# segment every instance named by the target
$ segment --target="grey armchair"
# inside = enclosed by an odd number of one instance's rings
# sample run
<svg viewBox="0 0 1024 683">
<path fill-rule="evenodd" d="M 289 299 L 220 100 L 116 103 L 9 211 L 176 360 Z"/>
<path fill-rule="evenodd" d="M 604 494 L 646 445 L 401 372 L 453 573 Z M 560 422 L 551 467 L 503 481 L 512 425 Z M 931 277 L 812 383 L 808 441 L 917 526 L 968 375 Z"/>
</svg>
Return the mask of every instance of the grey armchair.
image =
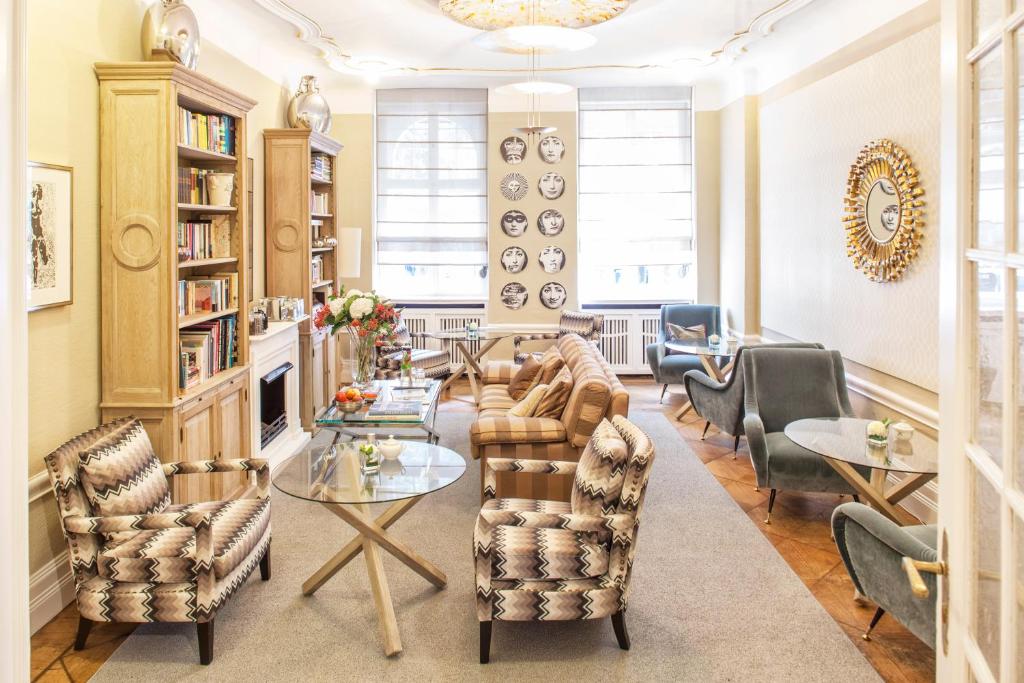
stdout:
<svg viewBox="0 0 1024 683">
<path fill-rule="evenodd" d="M 662 400 L 669 384 L 682 384 L 686 373 L 691 370 L 699 370 L 703 367 L 698 356 L 686 354 L 669 354 L 664 344 L 668 338 L 666 322 L 688 327 L 704 324 L 707 335 L 720 334 L 720 309 L 716 305 L 675 304 L 661 306 L 657 341 L 646 346 L 646 355 L 656 383 L 662 384 Z"/>
<path fill-rule="evenodd" d="M 696 413 L 706 421 L 704 435 L 712 424 L 722 431 L 734 437 L 734 459 L 738 449 L 739 439 L 744 433 L 743 427 L 744 407 L 744 391 L 743 368 L 749 351 L 758 348 L 803 348 L 824 349 L 823 345 L 815 343 L 787 343 L 744 346 L 737 349 L 733 371 L 724 383 L 716 380 L 702 370 L 689 370 L 684 376 L 684 384 L 687 395 L 693 406 Z"/>
<path fill-rule="evenodd" d="M 936 633 L 936 579 L 934 574 L 922 573 L 922 577 L 929 590 L 928 597 L 920 599 L 914 595 L 902 566 L 904 556 L 921 562 L 934 562 L 938 560 L 937 545 L 937 527 L 930 525 L 900 527 L 875 510 L 858 503 L 847 503 L 836 508 L 832 517 L 832 525 L 835 541 L 851 578 L 859 591 L 878 606 L 863 637 L 869 641 L 871 632 L 883 615 L 888 612 L 925 643 L 934 648 Z"/>
<path fill-rule="evenodd" d="M 771 487 L 766 523 L 769 523 L 777 492 L 781 489 L 856 495 L 856 491 L 818 454 L 797 445 L 784 434 L 786 424 L 802 418 L 854 416 L 848 396 L 842 359 L 838 351 L 815 349 L 765 347 L 749 350 L 743 367 L 745 388 L 745 415 L 743 424 L 757 481 L 759 487 Z M 866 478 L 871 476 L 867 468 L 858 468 Z"/>
</svg>

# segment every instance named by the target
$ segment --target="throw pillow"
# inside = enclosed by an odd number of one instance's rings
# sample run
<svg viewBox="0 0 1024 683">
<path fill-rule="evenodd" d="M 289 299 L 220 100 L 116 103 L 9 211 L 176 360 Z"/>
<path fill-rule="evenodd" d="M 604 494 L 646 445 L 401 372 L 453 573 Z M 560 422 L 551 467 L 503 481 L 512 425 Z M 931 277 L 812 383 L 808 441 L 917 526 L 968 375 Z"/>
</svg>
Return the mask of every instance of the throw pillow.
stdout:
<svg viewBox="0 0 1024 683">
<path fill-rule="evenodd" d="M 706 339 L 706 326 L 702 324 L 691 326 L 683 326 L 670 323 L 666 323 L 670 341 L 702 341 Z"/>
<path fill-rule="evenodd" d="M 573 483 L 570 501 L 573 514 L 598 515 L 611 514 L 616 511 L 625 479 L 626 466 L 628 458 L 628 448 L 624 439 L 607 419 L 603 419 L 595 429 L 586 447 L 580 457 Z"/>
<path fill-rule="evenodd" d="M 552 346 L 541 356 L 540 360 L 541 370 L 535 377 L 529 389 L 541 384 L 550 384 L 556 375 L 562 368 L 565 364 L 564 359 L 556 346 Z"/>
<path fill-rule="evenodd" d="M 573 378 L 568 368 L 563 366 L 548 385 L 533 414 L 536 417 L 560 419 L 573 389 Z"/>
<path fill-rule="evenodd" d="M 171 503 L 171 497 L 167 479 L 163 472 L 161 463 L 155 454 L 145 429 L 139 420 L 134 419 L 79 454 L 81 482 L 96 516 L 130 515 L 147 514 L 161 511 Z"/>
<path fill-rule="evenodd" d="M 526 417 L 534 416 L 537 407 L 549 386 L 541 384 L 531 389 L 527 395 L 508 411 L 507 416 Z"/>
<path fill-rule="evenodd" d="M 540 372 L 542 368 L 541 363 L 533 355 L 528 355 L 523 363 L 513 377 L 509 385 L 508 390 L 509 395 L 514 399 L 521 400 L 528 394 L 530 389 L 534 386 L 534 380 Z"/>
</svg>

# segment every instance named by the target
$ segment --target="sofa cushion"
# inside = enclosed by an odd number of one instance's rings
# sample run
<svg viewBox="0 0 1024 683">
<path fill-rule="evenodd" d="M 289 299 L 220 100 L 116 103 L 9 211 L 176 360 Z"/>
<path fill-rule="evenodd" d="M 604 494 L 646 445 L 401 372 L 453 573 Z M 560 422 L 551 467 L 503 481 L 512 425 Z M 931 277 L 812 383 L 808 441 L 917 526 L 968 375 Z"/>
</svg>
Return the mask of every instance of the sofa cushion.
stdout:
<svg viewBox="0 0 1024 683">
<path fill-rule="evenodd" d="M 561 419 L 573 387 L 573 378 L 568 368 L 563 366 L 548 385 L 543 385 L 546 389 L 539 401 L 534 412 L 534 416 Z"/>
<path fill-rule="evenodd" d="M 518 402 L 508 394 L 506 385 L 485 385 L 481 389 L 478 407 L 479 411 L 499 409 L 506 411 L 514 406 Z"/>
<path fill-rule="evenodd" d="M 482 380 L 485 385 L 498 384 L 506 386 L 510 383 L 515 374 L 519 370 L 519 366 L 511 360 L 488 360 L 482 367 Z"/>
<path fill-rule="evenodd" d="M 555 419 L 533 417 L 495 416 L 481 416 L 471 424 L 470 431 L 471 443 L 475 445 L 494 443 L 535 443 L 562 442 L 566 440 L 566 432 L 562 423 Z"/>
<path fill-rule="evenodd" d="M 561 419 L 566 428 L 569 440 L 576 448 L 584 448 L 590 440 L 595 428 L 606 417 L 612 394 L 611 388 L 603 373 L 594 369 L 596 365 L 591 363 L 589 372 L 582 372 L 576 379 Z"/>
<path fill-rule="evenodd" d="M 492 561 L 492 577 L 499 579 L 541 580 L 548 579 L 575 579 L 601 576 L 608 571 L 608 551 L 605 546 L 591 539 L 590 535 L 564 529 L 537 528 L 514 526 L 497 526 L 491 537 Z"/>
<path fill-rule="evenodd" d="M 97 568 L 100 576 L 115 581 L 126 582 L 179 583 L 195 581 L 197 574 L 195 530 L 190 528 L 176 528 L 114 533 L 100 551 Z M 207 511 L 211 513 L 214 576 L 220 580 L 233 571 L 257 546 L 270 524 L 269 499 L 242 499 L 169 506 L 165 512 L 180 512 Z"/>
<path fill-rule="evenodd" d="M 534 381 L 536 377 L 542 370 L 542 366 L 539 360 L 530 354 L 525 359 L 519 369 L 509 382 L 508 392 L 510 396 L 517 400 L 521 400 L 525 397 L 532 387 L 536 386 Z"/>
<path fill-rule="evenodd" d="M 104 516 L 147 514 L 161 511 L 170 504 L 171 498 L 169 486 L 160 461 L 155 454 L 145 429 L 139 420 L 135 419 L 125 423 L 92 446 L 80 453 L 80 478 L 95 515 Z"/>
<path fill-rule="evenodd" d="M 530 388 L 539 384 L 546 384 L 550 385 L 558 373 L 565 365 L 565 360 L 555 346 L 552 347 L 545 351 L 540 360 L 541 368 L 540 372 L 536 375 Z"/>
<path fill-rule="evenodd" d="M 508 415 L 518 417 L 530 417 L 534 416 L 538 405 L 548 389 L 548 385 L 541 385 L 537 386 L 530 390 L 528 394 L 514 406 L 508 410 Z"/>
<path fill-rule="evenodd" d="M 607 420 L 602 420 L 595 429 L 589 442 L 581 455 L 574 479 L 571 495 L 572 513 L 577 514 L 598 515 L 614 513 L 617 509 L 624 481 L 629 452 L 626 442 L 612 424 Z"/>
</svg>

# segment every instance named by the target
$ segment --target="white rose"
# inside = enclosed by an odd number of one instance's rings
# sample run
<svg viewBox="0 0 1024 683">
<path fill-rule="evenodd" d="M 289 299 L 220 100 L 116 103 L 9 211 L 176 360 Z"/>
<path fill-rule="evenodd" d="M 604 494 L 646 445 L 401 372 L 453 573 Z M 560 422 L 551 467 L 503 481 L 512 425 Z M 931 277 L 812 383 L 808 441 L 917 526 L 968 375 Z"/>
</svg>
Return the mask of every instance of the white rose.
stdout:
<svg viewBox="0 0 1024 683">
<path fill-rule="evenodd" d="M 336 298 L 329 300 L 328 305 L 332 315 L 337 316 L 344 312 L 344 308 L 345 300 L 340 298 Z"/>
<path fill-rule="evenodd" d="M 354 319 L 361 319 L 370 314 L 374 309 L 374 304 L 373 300 L 365 297 L 354 299 L 349 308 L 350 316 Z"/>
<path fill-rule="evenodd" d="M 354 296 L 361 297 L 364 293 L 357 289 L 350 289 L 345 292 L 344 297 L 346 300 Z"/>
<path fill-rule="evenodd" d="M 882 421 L 872 421 L 867 426 L 867 430 L 868 436 L 879 438 L 885 438 L 887 435 L 887 427 Z"/>
</svg>

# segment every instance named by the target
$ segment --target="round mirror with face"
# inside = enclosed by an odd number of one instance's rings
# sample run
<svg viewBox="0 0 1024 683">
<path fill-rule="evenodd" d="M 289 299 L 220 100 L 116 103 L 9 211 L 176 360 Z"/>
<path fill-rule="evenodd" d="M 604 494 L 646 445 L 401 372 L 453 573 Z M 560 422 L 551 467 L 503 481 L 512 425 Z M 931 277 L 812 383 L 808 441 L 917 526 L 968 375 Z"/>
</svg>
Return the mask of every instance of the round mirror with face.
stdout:
<svg viewBox="0 0 1024 683">
<path fill-rule="evenodd" d="M 545 273 L 557 273 L 561 271 L 565 265 L 566 261 L 566 256 L 564 251 L 559 247 L 552 245 L 547 245 L 541 251 L 538 257 L 538 261 Z"/>
<path fill-rule="evenodd" d="M 516 173 L 509 173 L 503 177 L 500 184 L 500 188 L 503 196 L 510 201 L 516 201 L 520 200 L 526 195 L 528 186 L 527 180 L 522 174 Z"/>
<path fill-rule="evenodd" d="M 564 228 L 565 220 L 561 212 L 555 209 L 547 209 L 540 214 L 537 221 L 537 226 L 540 233 L 545 236 L 552 237 L 559 235 Z"/>
<path fill-rule="evenodd" d="M 502 287 L 501 293 L 501 298 L 503 305 L 511 310 L 517 310 L 522 308 L 528 300 L 528 293 L 526 287 L 522 284 L 518 282 L 511 282 Z"/>
<path fill-rule="evenodd" d="M 510 237 L 517 238 L 524 234 L 528 225 L 528 220 L 526 214 L 518 210 L 508 210 L 502 215 L 501 222 L 501 227 L 504 233 Z"/>
<path fill-rule="evenodd" d="M 525 269 L 528 260 L 526 252 L 522 247 L 513 246 L 507 248 L 501 253 L 500 260 L 502 266 L 506 272 L 513 274 L 520 273 Z"/>
<path fill-rule="evenodd" d="M 542 303 L 546 308 L 553 309 L 558 309 L 563 306 L 567 298 L 567 293 L 565 288 L 562 284 L 555 282 L 549 282 L 541 287 L 540 298 Z"/>
<path fill-rule="evenodd" d="M 898 194 L 892 181 L 887 178 L 880 178 L 874 182 L 868 192 L 865 210 L 865 218 L 867 226 L 873 237 L 879 242 L 886 243 L 890 242 L 896 234 L 900 220 L 900 203 Z"/>
<path fill-rule="evenodd" d="M 546 136 L 539 141 L 538 150 L 540 156 L 543 161 L 549 164 L 554 164 L 560 162 L 564 156 L 565 150 L 565 146 L 563 140 L 556 136 Z"/>
<path fill-rule="evenodd" d="M 871 142 L 861 150 L 848 175 L 843 217 L 846 233 L 846 252 L 853 262 L 855 268 L 862 271 L 871 281 L 884 282 L 898 280 L 918 253 L 924 220 L 923 199 L 924 190 L 919 186 L 918 173 L 906 151 L 891 140 L 884 139 Z"/>
<path fill-rule="evenodd" d="M 509 164 L 520 164 L 523 160 L 526 148 L 526 144 L 524 140 L 516 136 L 512 136 L 504 139 L 501 144 L 500 151 L 503 160 Z"/>
<path fill-rule="evenodd" d="M 538 184 L 538 188 L 541 194 L 545 199 L 552 200 L 560 198 L 565 190 L 565 181 L 563 177 L 557 173 L 552 172 L 548 172 L 541 177 Z"/>
</svg>

